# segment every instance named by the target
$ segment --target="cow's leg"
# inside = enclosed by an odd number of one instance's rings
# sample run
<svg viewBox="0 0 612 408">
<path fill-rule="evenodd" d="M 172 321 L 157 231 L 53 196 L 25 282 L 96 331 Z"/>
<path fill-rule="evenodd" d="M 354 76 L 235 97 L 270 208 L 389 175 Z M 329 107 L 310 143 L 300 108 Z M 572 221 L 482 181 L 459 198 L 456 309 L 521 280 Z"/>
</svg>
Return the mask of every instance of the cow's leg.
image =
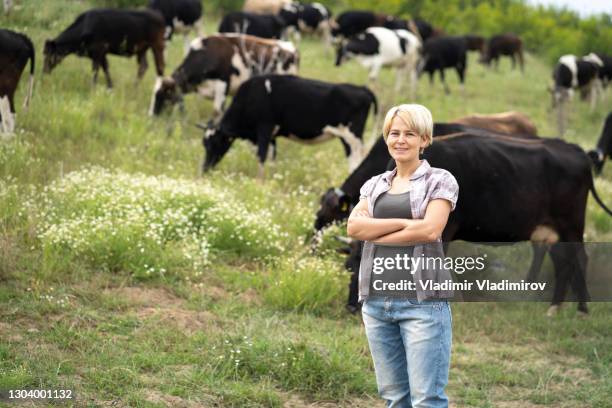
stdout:
<svg viewBox="0 0 612 408">
<path fill-rule="evenodd" d="M 0 127 L 0 133 L 10 134 L 13 133 L 15 124 L 13 111 L 11 108 L 11 103 L 10 99 L 8 95 L 3 95 L 5 96 L 0 97 L 0 120 L 1 118 Z"/>
<path fill-rule="evenodd" d="M 263 180 L 265 175 L 264 170 L 264 165 L 267 157 L 269 146 L 271 142 L 274 125 L 267 123 L 260 123 L 257 127 L 256 132 L 257 148 L 257 152 L 259 163 L 259 168 L 258 177 L 261 182 Z"/>
<path fill-rule="evenodd" d="M 586 315 L 588 311 L 587 301 L 591 300 L 586 284 L 586 274 L 588 258 L 584 246 L 584 242 L 573 242 L 567 245 L 571 245 L 574 255 L 574 262 L 575 268 L 573 271 L 570 282 L 572 288 L 576 294 L 578 302 L 578 311 L 579 315 Z"/>
<path fill-rule="evenodd" d="M 396 75 L 395 88 L 395 92 L 400 92 L 402 87 L 402 81 L 403 77 L 407 75 L 406 68 L 404 67 L 397 67 L 396 70 Z"/>
<path fill-rule="evenodd" d="M 213 103 L 214 111 L 213 115 L 216 117 L 221 115 L 224 109 L 224 103 L 226 99 L 229 92 L 229 85 L 227 82 L 220 80 L 215 80 L 213 87 Z"/>
<path fill-rule="evenodd" d="M 164 41 L 163 36 L 159 36 L 153 43 L 151 46 L 151 49 L 154 56 L 154 61 L 155 63 L 157 76 L 161 77 L 163 74 L 165 66 L 164 57 L 164 51 L 165 45 Z"/>
<path fill-rule="evenodd" d="M 94 59 L 93 61 L 92 59 L 92 67 L 93 75 L 92 82 L 94 86 L 98 83 L 97 82 L 99 70 L 100 65 L 98 61 Z"/>
<path fill-rule="evenodd" d="M 445 80 L 445 77 L 444 70 L 443 68 L 439 69 L 440 77 L 444 90 L 447 95 L 450 94 L 450 89 L 447 84 Z"/>
<path fill-rule="evenodd" d="M 524 73 L 524 58 L 522 50 L 520 50 L 517 52 L 517 56 L 519 63 L 520 68 L 522 73 Z"/>
<path fill-rule="evenodd" d="M 106 55 L 102 55 L 100 60 L 99 62 L 104 72 L 107 84 L 107 86 L 109 89 L 113 87 L 112 81 L 110 76 L 109 69 L 108 61 Z"/>
<path fill-rule="evenodd" d="M 568 244 L 563 242 L 558 242 L 552 245 L 550 253 L 555 269 L 555 282 L 553 292 L 553 298 L 547 314 L 549 316 L 554 316 L 558 311 L 565 297 L 570 275 L 570 270 L 573 260 L 573 254 L 568 249 Z"/>
<path fill-rule="evenodd" d="M 538 276 L 546 254 L 549 248 L 548 244 L 540 242 L 532 242 L 533 255 L 531 265 L 528 273 L 526 279 L 527 282 L 535 282 Z"/>
<path fill-rule="evenodd" d="M 512 66 L 512 70 L 515 70 L 516 68 L 516 62 L 515 55 L 513 54 L 510 55 Z"/>
<path fill-rule="evenodd" d="M 147 49 L 145 49 L 140 51 L 137 55 L 138 68 L 137 75 L 138 80 L 142 79 L 148 67 L 148 64 L 146 54 Z"/>
<path fill-rule="evenodd" d="M 349 312 L 354 313 L 358 312 L 360 308 L 360 305 L 358 301 L 358 272 L 351 272 L 351 279 L 349 283 L 349 290 L 348 299 L 346 307 Z"/>
<path fill-rule="evenodd" d="M 363 142 L 361 137 L 365 123 L 365 120 L 355 120 L 349 127 L 341 125 L 339 126 L 326 126 L 323 130 L 324 133 L 332 134 L 340 139 L 343 145 L 348 161 L 349 174 L 350 173 L 359 166 L 363 158 Z M 367 110 L 363 118 L 367 118 Z"/>
</svg>

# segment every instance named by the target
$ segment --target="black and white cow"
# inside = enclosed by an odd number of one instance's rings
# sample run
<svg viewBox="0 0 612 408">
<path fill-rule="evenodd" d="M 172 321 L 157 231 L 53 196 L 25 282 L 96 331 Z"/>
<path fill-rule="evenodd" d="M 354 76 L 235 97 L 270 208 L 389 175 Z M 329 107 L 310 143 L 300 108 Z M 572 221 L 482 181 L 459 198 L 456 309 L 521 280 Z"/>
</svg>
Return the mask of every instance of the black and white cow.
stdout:
<svg viewBox="0 0 612 408">
<path fill-rule="evenodd" d="M 568 101 L 572 99 L 574 90 L 579 90 L 583 100 L 589 98 L 591 106 L 591 110 L 594 110 L 598 96 L 602 91 L 601 82 L 599 78 L 599 69 L 603 66 L 603 62 L 594 54 L 590 54 L 581 58 L 571 55 L 565 55 L 560 58 L 553 71 L 553 77 L 554 87 L 550 89 L 552 97 L 552 107 L 557 109 L 557 119 L 558 131 L 561 136 L 565 133 L 566 117 L 565 106 Z"/>
<path fill-rule="evenodd" d="M 26 35 L 8 30 L 0 29 L 0 133 L 13 133 L 15 122 L 14 116 L 15 112 L 14 95 L 23 71 L 29 59 L 30 63 L 30 76 L 28 89 L 23 107 L 27 107 L 31 97 L 33 84 L 35 63 L 35 50 L 31 41 Z"/>
<path fill-rule="evenodd" d="M 446 93 L 450 93 L 450 90 L 445 81 L 444 70 L 447 68 L 455 68 L 459 78 L 462 88 L 465 80 L 465 72 L 467 61 L 467 43 L 465 37 L 461 36 L 443 36 L 441 37 L 431 37 L 423 44 L 422 55 L 418 70 L 419 74 L 424 71 L 429 73 L 430 83 L 433 83 L 434 72 L 438 71 Z"/>
<path fill-rule="evenodd" d="M 75 54 L 88 57 L 92 60 L 94 74 L 93 79 L 96 83 L 99 67 L 103 68 L 108 88 L 113 87 L 108 68 L 107 54 L 126 56 L 136 55 L 138 62 L 138 79 L 142 78 L 147 68 L 146 52 L 150 48 L 153 53 L 158 77 L 162 76 L 164 68 L 164 19 L 157 11 L 146 10 L 92 9 L 79 15 L 73 23 L 56 38 L 45 42 L 44 53 L 44 72 L 49 73 L 69 54 Z"/>
<path fill-rule="evenodd" d="M 263 38 L 278 39 L 284 38 L 287 25 L 286 21 L 278 15 L 264 14 L 256 14 L 239 11 L 227 14 L 223 18 L 218 29 L 218 33 L 238 33 L 247 34 Z"/>
<path fill-rule="evenodd" d="M 295 2 L 283 6 L 278 14 L 285 22 L 287 27 L 294 31 L 294 35 L 299 41 L 300 37 L 300 33 L 321 35 L 326 44 L 331 44 L 331 24 L 330 26 L 331 11 L 326 7 L 320 3 L 299 3 Z"/>
<path fill-rule="evenodd" d="M 577 293 L 579 312 L 588 313 L 587 302 L 589 298 L 585 280 L 587 257 L 583 243 L 587 199 L 590 191 L 598 204 L 611 216 L 612 211 L 602 202 L 595 189 L 590 168 L 590 160 L 580 147 L 557 139 L 547 138 L 531 140 L 467 132 L 439 137 L 424 153 L 423 157 L 434 167 L 442 168 L 451 172 L 457 180 L 461 194 L 455 210 L 450 216 L 442 236 L 444 242 L 455 241 L 510 243 L 525 241 L 537 242 L 547 247 L 555 268 L 555 286 L 549 315 L 555 314 L 563 301 L 569 285 Z M 349 259 L 354 282 L 349 286 L 352 292 L 349 297 L 350 310 L 357 310 L 357 278 L 360 257 L 358 253 L 352 253 Z M 532 266 L 539 270 L 543 258 L 534 259 Z M 387 169 L 395 167 L 392 159 L 388 164 Z M 356 244 L 352 251 L 359 251 L 360 247 Z M 563 183 L 559 183 L 559 174 L 563 179 Z"/>
<path fill-rule="evenodd" d="M 183 94 L 196 92 L 205 97 L 214 99 L 214 116 L 221 114 L 226 96 L 234 94 L 242 83 L 253 76 L 266 73 L 287 74 L 297 74 L 299 63 L 299 53 L 291 43 L 279 40 L 265 39 L 248 35 L 228 33 L 199 38 L 193 41 L 188 54 L 180 65 L 173 73 L 171 77 L 157 79 L 153 93 L 149 115 L 159 115 L 164 109 L 180 103 L 182 107 Z"/>
<path fill-rule="evenodd" d="M 347 41 L 340 44 L 337 49 L 336 66 L 340 66 L 345 61 L 351 58 L 357 59 L 361 65 L 369 69 L 369 78 L 372 82 L 377 79 L 380 69 L 384 66 L 396 66 L 396 91 L 401 90 L 401 81 L 406 75 L 410 78 L 412 98 L 414 97 L 417 78 L 417 65 L 420 54 L 421 44 L 417 37 L 407 30 L 392 30 L 382 27 L 370 27 L 363 32 L 350 37 Z"/>
<path fill-rule="evenodd" d="M 605 162 L 612 154 L 612 111 L 606 117 L 602 131 L 596 147 L 595 149 L 589 151 L 588 154 L 592 161 L 594 170 L 597 175 L 601 173 Z"/>
<path fill-rule="evenodd" d="M 183 33 L 186 37 L 189 32 L 196 29 L 200 35 L 202 31 L 201 23 L 202 19 L 202 7 L 201 0 L 149 0 L 148 8 L 159 11 L 164 17 L 166 28 L 166 32 L 165 36 L 166 40 L 170 40 L 175 32 L 179 33 Z"/>
<path fill-rule="evenodd" d="M 203 169 L 205 171 L 216 165 L 228 151 L 233 141 L 239 138 L 249 140 L 257 146 L 257 154 L 260 165 L 260 177 L 263 177 L 263 165 L 267 157 L 269 146 L 277 136 L 284 136 L 296 141 L 308 144 L 319 143 L 337 136 L 342 143 L 349 161 L 349 170 L 355 168 L 362 159 L 363 144 L 362 137 L 371 106 L 377 112 L 376 96 L 366 87 L 349 84 L 335 84 L 288 75 L 262 75 L 251 78 L 240 87 L 230 106 L 217 126 L 207 130 L 203 140 L 206 153 Z"/>
<path fill-rule="evenodd" d="M 603 87 L 606 88 L 611 81 L 612 83 L 612 56 L 608 55 L 605 55 L 601 53 L 594 53 L 604 65 L 599 68 L 599 77 Z"/>
</svg>

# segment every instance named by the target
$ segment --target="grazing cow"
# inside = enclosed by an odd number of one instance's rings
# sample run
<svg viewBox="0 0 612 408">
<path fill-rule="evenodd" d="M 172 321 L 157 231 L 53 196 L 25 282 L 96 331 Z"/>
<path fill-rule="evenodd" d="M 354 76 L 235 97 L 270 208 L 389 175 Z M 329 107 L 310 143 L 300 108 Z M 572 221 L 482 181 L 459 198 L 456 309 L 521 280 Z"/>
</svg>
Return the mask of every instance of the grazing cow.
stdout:
<svg viewBox="0 0 612 408">
<path fill-rule="evenodd" d="M 463 88 L 465 77 L 465 72 L 467 61 L 466 55 L 467 51 L 466 39 L 461 36 L 445 36 L 441 37 L 431 37 L 423 44 L 422 57 L 418 70 L 419 74 L 424 71 L 429 74 L 430 82 L 432 84 L 435 71 L 439 71 L 440 77 L 446 93 L 449 94 L 450 90 L 445 81 L 444 70 L 447 68 L 455 68 Z"/>
<path fill-rule="evenodd" d="M 480 62 L 489 65 L 493 61 L 497 70 L 499 67 L 499 58 L 503 55 L 509 56 L 512 61 L 512 68 L 514 69 L 516 65 L 516 59 L 518 59 L 521 71 L 524 72 L 524 61 L 522 44 L 522 40 L 517 36 L 511 33 L 501 34 L 491 37 L 485 45 Z"/>
<path fill-rule="evenodd" d="M 604 124 L 597 146 L 594 150 L 590 150 L 588 154 L 592 161 L 594 170 L 598 176 L 601 172 L 606 159 L 612 155 L 612 112 L 610 112 L 605 120 Z"/>
<path fill-rule="evenodd" d="M 361 159 L 363 146 L 362 137 L 371 105 L 377 110 L 376 96 L 367 88 L 350 84 L 335 84 L 297 77 L 292 75 L 266 75 L 252 77 L 241 86 L 218 126 L 207 131 L 203 140 L 206 152 L 206 156 L 203 169 L 208 170 L 220 161 L 236 138 L 247 139 L 257 145 L 260 168 L 260 177 L 263 177 L 263 165 L 267 156 L 269 145 L 274 143 L 275 137 L 281 135 L 300 142 L 311 144 L 325 141 L 333 137 L 338 137 L 342 143 L 349 161 L 349 170 L 355 168 Z"/>
<path fill-rule="evenodd" d="M 340 38 L 338 37 L 348 38 L 353 36 L 366 30 L 367 28 L 377 26 L 385 26 L 385 23 L 390 23 L 396 20 L 392 17 L 384 14 L 361 10 L 351 10 L 341 13 L 332 24 L 332 31 L 331 33 L 334 38 Z"/>
<path fill-rule="evenodd" d="M 214 116 L 218 115 L 222 112 L 224 102 L 228 94 L 234 94 L 243 82 L 255 75 L 266 73 L 289 74 L 297 74 L 299 63 L 299 54 L 292 43 L 278 40 L 274 40 L 239 34 L 223 34 L 195 39 L 192 43 L 188 54 L 180 65 L 169 78 L 158 78 L 155 85 L 149 115 L 158 115 L 166 108 L 178 103 L 182 105 L 183 93 L 197 92 L 214 100 Z"/>
<path fill-rule="evenodd" d="M 202 9 L 201 0 L 149 0 L 148 8 L 159 11 L 164 17 L 166 27 L 165 40 L 170 40 L 175 32 L 183 33 L 187 42 L 187 34 L 195 28 L 201 36 L 202 29 L 201 25 Z"/>
<path fill-rule="evenodd" d="M 246 0 L 243 7 L 242 11 L 250 13 L 259 14 L 278 14 L 283 7 L 284 6 L 292 3 L 292 0 Z"/>
<path fill-rule="evenodd" d="M 14 130 L 14 118 L 15 112 L 14 95 L 23 71 L 29 59 L 30 62 L 30 76 L 27 94 L 24 103 L 24 107 L 27 107 L 31 96 L 34 76 L 35 60 L 35 50 L 31 41 L 26 35 L 8 30 L 0 29 L 0 133 L 12 133 Z"/>
<path fill-rule="evenodd" d="M 433 166 L 450 171 L 456 178 L 460 187 L 461 197 L 454 212 L 450 216 L 442 236 L 444 242 L 459 240 L 474 242 L 514 242 L 527 241 L 538 242 L 550 247 L 549 251 L 554 265 L 556 278 L 552 302 L 548 315 L 556 313 L 565 296 L 569 283 L 577 294 L 579 312 L 587 313 L 588 294 L 585 277 L 587 258 L 583 243 L 587 198 L 590 191 L 597 202 L 608 214 L 612 215 L 612 211 L 602 202 L 594 187 L 589 158 L 579 146 L 567 143 L 559 139 L 535 139 L 531 140 L 466 132 L 438 138 L 425 152 L 423 156 Z M 359 264 L 353 264 L 353 272 L 358 273 Z M 352 294 L 349 299 L 356 301 L 356 294 Z M 562 174 L 563 184 L 557 180 Z M 359 258 L 353 254 L 353 261 Z M 536 267 L 540 269 L 541 259 Z M 388 165 L 395 166 L 393 160 Z"/>
<path fill-rule="evenodd" d="M 93 78 L 94 84 L 97 80 L 99 68 L 103 69 L 108 87 L 112 88 L 112 82 L 108 68 L 107 54 L 126 56 L 136 55 L 138 62 L 138 79 L 142 78 L 148 66 L 146 58 L 147 49 L 151 48 L 153 53 L 158 77 L 162 76 L 164 69 L 164 22 L 162 16 L 157 12 L 148 10 L 93 9 L 79 15 L 75 21 L 55 39 L 46 41 L 44 49 L 45 58 L 44 65 L 44 72 L 49 73 L 68 55 L 74 53 L 80 56 L 87 56 L 92 60 L 94 74 Z"/>
<path fill-rule="evenodd" d="M 395 91 L 399 91 L 401 87 L 401 81 L 404 76 L 409 76 L 411 81 L 411 93 L 414 98 L 417 77 L 416 68 L 420 52 L 421 44 L 417 37 L 407 30 L 392 30 L 382 27 L 370 27 L 364 32 L 350 37 L 347 42 L 338 46 L 337 51 L 336 66 L 340 66 L 345 61 L 352 57 L 356 58 L 363 66 L 369 69 L 369 79 L 372 81 L 376 79 L 382 66 L 393 66 L 397 67 Z"/>
<path fill-rule="evenodd" d="M 321 36 L 327 44 L 331 43 L 331 24 L 330 26 L 331 11 L 326 7 L 320 3 L 315 2 L 313 3 L 293 3 L 286 5 L 280 10 L 278 14 L 285 22 L 288 28 L 292 29 L 296 32 L 296 36 L 299 40 L 299 33 L 317 34 Z"/>
<path fill-rule="evenodd" d="M 284 37 L 284 32 L 287 26 L 285 20 L 281 17 L 277 15 L 264 15 L 249 13 L 239 11 L 230 13 L 224 16 L 218 28 L 218 33 L 238 33 L 247 34 L 263 38 L 279 39 Z"/>
<path fill-rule="evenodd" d="M 594 53 L 599 59 L 603 65 L 599 69 L 599 77 L 603 87 L 607 87 L 610 82 L 612 82 L 612 56 L 599 53 Z"/>
<path fill-rule="evenodd" d="M 484 53 L 485 47 L 485 41 L 484 37 L 477 35 L 471 34 L 470 34 L 463 36 L 466 40 L 467 50 L 472 51 L 478 51 L 482 54 Z"/>
<path fill-rule="evenodd" d="M 475 114 L 453 120 L 452 122 L 478 128 L 489 130 L 494 132 L 515 135 L 519 134 L 537 136 L 537 129 L 534 123 L 530 120 L 528 116 L 520 112 L 511 111 L 493 114 Z"/>
</svg>

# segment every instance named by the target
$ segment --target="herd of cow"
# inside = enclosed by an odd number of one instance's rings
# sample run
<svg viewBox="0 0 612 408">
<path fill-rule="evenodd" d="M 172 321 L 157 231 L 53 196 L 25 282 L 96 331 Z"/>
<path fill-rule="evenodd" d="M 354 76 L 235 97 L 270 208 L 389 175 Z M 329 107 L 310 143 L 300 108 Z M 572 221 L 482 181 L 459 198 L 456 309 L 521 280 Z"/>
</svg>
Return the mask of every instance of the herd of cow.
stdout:
<svg viewBox="0 0 612 408">
<path fill-rule="evenodd" d="M 476 35 L 450 36 L 420 19 L 407 20 L 368 11 L 348 10 L 334 18 L 328 8 L 318 3 L 307 4 L 286 0 L 247 0 L 242 11 L 225 14 L 216 34 L 191 40 L 183 61 L 168 78 L 164 76 L 164 47 L 175 32 L 201 31 L 201 0 L 150 0 L 147 10 L 95 9 L 82 13 L 66 30 L 44 44 L 44 72 L 49 73 L 70 53 L 91 58 L 94 83 L 101 67 L 108 87 L 112 87 L 107 54 L 138 57 L 137 77 L 141 79 L 147 68 L 146 52 L 151 48 L 157 73 L 149 111 L 152 116 L 175 108 L 183 109 L 183 95 L 194 92 L 213 100 L 214 114 L 204 129 L 205 171 L 218 163 L 236 139 L 247 139 L 256 145 L 261 177 L 269 153 L 276 157 L 276 136 L 284 136 L 303 143 L 317 143 L 336 137 L 342 142 L 351 172 L 340 188 L 331 188 L 322 196 L 315 223 L 316 238 L 324 227 L 346 219 L 359 198 L 359 188 L 370 178 L 393 165 L 382 137 L 377 139 L 366 155 L 362 137 L 370 110 L 377 112 L 377 97 L 368 87 L 333 83 L 299 77 L 300 55 L 290 36 L 297 42 L 304 33 L 319 33 L 327 46 L 336 46 L 336 66 L 353 57 L 369 70 L 369 78 L 374 82 L 382 66 L 396 67 L 396 90 L 400 91 L 404 77 L 409 79 L 413 96 L 419 74 L 427 71 L 431 82 L 437 70 L 448 94 L 443 70 L 454 67 L 463 85 L 468 51 L 480 51 L 483 64 L 497 63 L 503 54 L 524 68 L 522 39 L 512 34 L 500 34 L 487 39 Z M 569 284 L 576 291 L 579 312 L 587 312 L 586 253 L 582 245 L 589 190 L 599 205 L 612 217 L 612 213 L 595 192 L 592 171 L 600 172 L 607 157 L 612 153 L 612 112 L 607 117 L 597 147 L 586 154 L 580 147 L 555 138 L 541 138 L 531 120 L 517 111 L 494 115 L 476 115 L 434 125 L 435 143 L 423 153 L 431 165 L 450 170 L 460 185 L 461 197 L 443 233 L 443 241 L 504 242 L 533 241 L 534 256 L 528 278 L 534 279 L 548 251 L 557 272 L 551 311 L 555 311 L 563 300 Z M 35 48 L 27 36 L 0 28 L 0 133 L 14 130 L 14 93 L 25 66 L 30 60 L 30 81 L 26 103 L 30 99 L 35 61 Z M 595 94 L 612 79 L 612 62 L 609 56 L 592 53 L 584 57 L 563 56 L 554 70 L 553 103 L 562 104 L 576 88 L 594 100 Z M 348 308 L 357 310 L 357 276 L 361 244 L 352 242 L 346 266 L 353 272 Z M 226 96 L 233 95 L 230 106 L 225 109 Z M 580 243 L 568 247 L 561 242 Z"/>
</svg>

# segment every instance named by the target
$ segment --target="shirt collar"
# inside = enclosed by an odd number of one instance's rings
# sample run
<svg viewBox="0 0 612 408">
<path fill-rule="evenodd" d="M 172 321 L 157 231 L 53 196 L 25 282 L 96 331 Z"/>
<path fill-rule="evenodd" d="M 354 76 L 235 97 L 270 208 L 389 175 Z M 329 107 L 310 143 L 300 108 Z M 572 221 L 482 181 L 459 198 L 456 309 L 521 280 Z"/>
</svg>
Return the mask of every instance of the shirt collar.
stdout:
<svg viewBox="0 0 612 408">
<path fill-rule="evenodd" d="M 411 174 L 410 180 L 414 180 L 419 178 L 423 176 L 428 172 L 431 167 L 426 159 L 422 159 L 420 164 L 412 175 Z M 397 166 L 391 171 L 389 171 L 383 176 L 387 183 L 390 184 L 397 173 Z"/>
</svg>

